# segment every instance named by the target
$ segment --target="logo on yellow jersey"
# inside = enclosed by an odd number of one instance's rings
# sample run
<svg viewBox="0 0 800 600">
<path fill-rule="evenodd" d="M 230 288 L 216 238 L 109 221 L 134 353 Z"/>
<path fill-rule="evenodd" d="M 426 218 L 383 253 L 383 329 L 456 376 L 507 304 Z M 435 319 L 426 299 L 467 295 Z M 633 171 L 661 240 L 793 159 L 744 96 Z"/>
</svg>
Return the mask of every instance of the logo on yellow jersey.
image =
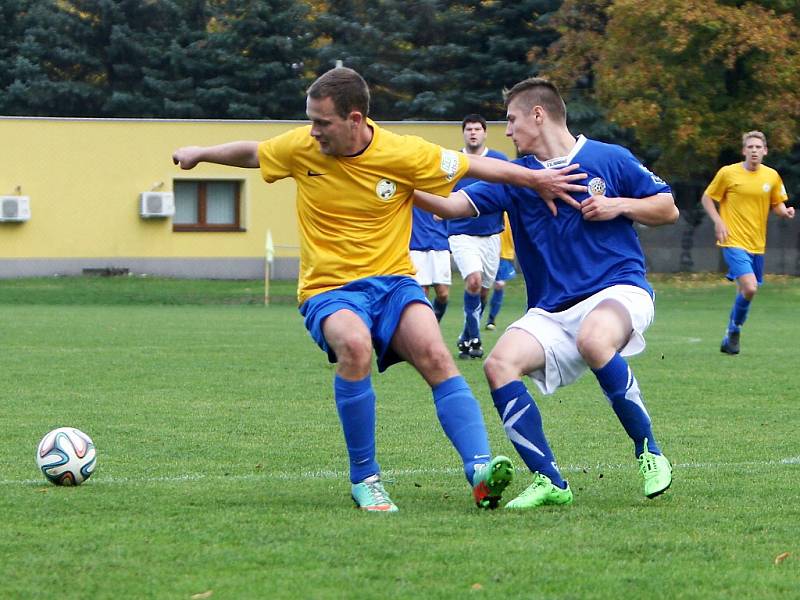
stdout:
<svg viewBox="0 0 800 600">
<path fill-rule="evenodd" d="M 451 181 L 457 172 L 459 165 L 459 159 L 458 154 L 454 151 L 442 149 L 440 168 L 446 175 L 447 181 Z"/>
<path fill-rule="evenodd" d="M 376 186 L 376 194 L 381 200 L 387 201 L 395 195 L 397 187 L 395 182 L 384 178 L 384 179 L 379 180 Z"/>
</svg>

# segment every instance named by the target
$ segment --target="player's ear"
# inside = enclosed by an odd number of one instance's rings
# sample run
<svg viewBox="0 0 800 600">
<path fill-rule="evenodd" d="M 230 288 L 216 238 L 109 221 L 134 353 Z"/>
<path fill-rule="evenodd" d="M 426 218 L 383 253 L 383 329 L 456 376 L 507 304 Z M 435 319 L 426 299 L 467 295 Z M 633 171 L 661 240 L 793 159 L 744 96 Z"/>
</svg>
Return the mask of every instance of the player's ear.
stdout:
<svg viewBox="0 0 800 600">
<path fill-rule="evenodd" d="M 364 119 L 363 114 L 359 111 L 351 111 L 348 118 L 351 122 L 351 127 L 356 128 L 361 125 Z"/>
</svg>

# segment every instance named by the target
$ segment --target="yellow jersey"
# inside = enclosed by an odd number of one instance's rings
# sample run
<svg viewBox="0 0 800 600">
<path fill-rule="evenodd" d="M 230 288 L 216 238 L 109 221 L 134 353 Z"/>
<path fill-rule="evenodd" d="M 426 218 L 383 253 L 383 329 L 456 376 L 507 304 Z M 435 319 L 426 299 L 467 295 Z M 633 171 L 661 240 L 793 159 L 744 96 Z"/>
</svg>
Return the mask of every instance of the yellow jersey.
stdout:
<svg viewBox="0 0 800 600">
<path fill-rule="evenodd" d="M 729 235 L 725 243 L 716 243 L 720 246 L 741 248 L 753 254 L 764 254 L 766 245 L 767 220 L 770 208 L 788 199 L 784 185 L 777 171 L 762 164 L 754 171 L 750 171 L 741 162 L 721 167 L 704 193 L 719 203 L 720 216 L 727 226 Z"/>
<path fill-rule="evenodd" d="M 501 249 L 500 252 L 500 258 L 505 259 L 513 262 L 515 258 L 515 248 L 508 214 L 504 212 L 504 229 L 500 234 Z"/>
<path fill-rule="evenodd" d="M 413 190 L 417 189 L 447 197 L 453 186 L 468 170 L 468 158 L 458 152 L 445 149 L 416 136 L 398 135 L 383 129 L 368 118 L 373 134 L 369 147 L 356 156 L 329 156 L 320 152 L 318 144 L 310 135 L 311 125 L 300 127 L 258 144 L 258 155 L 262 178 L 269 183 L 288 177 L 294 178 L 297 186 L 296 207 L 301 240 L 298 297 L 300 303 L 317 294 L 340 287 L 354 280 L 374 276 L 413 275 L 415 271 L 408 251 L 412 225 Z"/>
</svg>

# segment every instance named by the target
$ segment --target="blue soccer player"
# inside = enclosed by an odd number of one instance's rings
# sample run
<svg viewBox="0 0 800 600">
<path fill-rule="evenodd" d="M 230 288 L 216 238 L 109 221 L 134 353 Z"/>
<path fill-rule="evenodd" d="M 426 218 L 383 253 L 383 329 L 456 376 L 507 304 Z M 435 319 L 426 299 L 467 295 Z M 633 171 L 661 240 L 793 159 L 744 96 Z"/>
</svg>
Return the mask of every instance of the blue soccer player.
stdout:
<svg viewBox="0 0 800 600">
<path fill-rule="evenodd" d="M 489 312 L 486 325 L 487 330 L 496 330 L 496 319 L 503 305 L 505 292 L 506 283 L 516 277 L 515 258 L 515 252 L 511 228 L 507 213 L 504 213 L 504 230 L 500 235 L 500 257 L 498 270 L 495 278 L 494 287 L 489 304 Z"/>
<path fill-rule="evenodd" d="M 449 299 L 449 292 L 452 280 L 450 252 L 445 222 L 441 220 L 436 220 L 432 214 L 419 208 L 413 207 L 412 231 L 410 241 L 410 256 L 416 270 L 415 278 L 422 287 L 427 297 L 430 286 L 434 288 L 433 310 L 437 320 L 440 322 L 446 311 Z"/>
<path fill-rule="evenodd" d="M 500 257 L 500 233 L 504 230 L 503 214 L 494 213 L 467 218 L 447 220 L 447 230 L 453 259 L 464 281 L 464 326 L 457 342 L 460 359 L 481 358 L 484 353 L 480 336 L 480 322 L 482 311 L 497 274 Z M 477 114 L 469 114 L 462 119 L 462 131 L 465 144 L 461 153 L 473 156 L 486 156 L 502 160 L 508 160 L 504 153 L 486 147 L 487 125 L 485 118 Z M 455 185 L 454 190 L 458 190 L 478 180 L 471 177 L 464 177 Z"/>
<path fill-rule="evenodd" d="M 533 475 L 533 483 L 505 508 L 526 509 L 549 504 L 570 504 L 574 494 L 560 472 L 544 432 L 540 411 L 522 379 L 527 374 L 544 395 L 570 384 L 590 368 L 633 444 L 648 499 L 663 493 L 671 484 L 673 469 L 656 442 L 638 382 L 624 357 L 642 352 L 645 346 L 643 334 L 654 318 L 654 292 L 645 277 L 645 260 L 633 223 L 655 226 L 675 222 L 679 215 L 669 187 L 624 148 L 571 135 L 566 124 L 566 107 L 556 87 L 546 79 L 532 78 L 520 82 L 505 94 L 508 122 L 506 131 L 524 157 L 513 162 L 535 171 L 577 164 L 587 174 L 590 193 L 579 194 L 549 212 L 537 193 L 519 187 L 479 182 L 444 199 L 418 193 L 415 202 L 445 218 L 508 211 L 519 263 L 526 282 L 529 311 L 507 329 L 483 364 L 495 405 L 508 436 Z"/>
<path fill-rule="evenodd" d="M 185 170 L 204 162 L 259 169 L 266 182 L 292 177 L 297 185 L 297 213 L 301 242 L 298 290 L 299 308 L 311 337 L 337 366 L 333 384 L 335 402 L 349 455 L 351 494 L 358 508 L 373 512 L 395 512 L 397 508 L 382 484 L 375 450 L 376 398 L 371 379 L 372 351 L 376 352 L 380 372 L 399 360 L 411 363 L 430 386 L 439 422 L 460 456 L 477 506 L 492 509 L 512 477 L 513 467 L 508 457 L 491 458 L 488 438 L 480 408 L 445 345 L 431 307 L 412 275 L 413 269 L 409 253 L 414 188 L 445 195 L 462 176 L 470 176 L 537 187 L 549 200 L 586 187 L 572 182 L 585 178 L 571 169 L 531 171 L 506 162 L 460 154 L 413 136 L 400 136 L 382 128 L 368 118 L 369 90 L 363 78 L 350 68 L 335 68 L 320 76 L 307 90 L 306 111 L 311 123 L 262 142 L 242 141 L 206 147 L 188 146 L 174 151 L 173 161 Z"/>
<path fill-rule="evenodd" d="M 777 171 L 763 164 L 763 159 L 768 153 L 766 137 L 760 130 L 743 133 L 742 142 L 743 161 L 722 167 L 717 173 L 702 196 L 701 203 L 714 224 L 717 243 L 729 268 L 728 279 L 736 281 L 737 291 L 729 317 L 726 332 L 720 346 L 720 351 L 730 355 L 739 354 L 741 329 L 747 318 L 751 304 L 763 280 L 764 255 L 766 248 L 767 222 L 770 211 L 782 218 L 792 219 L 795 215 L 795 208 L 785 206 L 789 196 Z M 715 205 L 719 203 L 719 213 Z"/>
</svg>

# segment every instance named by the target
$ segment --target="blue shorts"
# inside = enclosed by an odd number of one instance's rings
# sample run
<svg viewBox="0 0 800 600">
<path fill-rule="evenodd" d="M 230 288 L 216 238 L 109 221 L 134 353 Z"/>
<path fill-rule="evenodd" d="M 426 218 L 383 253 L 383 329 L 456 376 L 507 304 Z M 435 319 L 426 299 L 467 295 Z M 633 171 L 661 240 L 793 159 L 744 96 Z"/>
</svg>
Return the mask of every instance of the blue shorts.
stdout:
<svg viewBox="0 0 800 600">
<path fill-rule="evenodd" d="M 391 342 L 405 307 L 416 302 L 431 305 L 419 284 L 411 276 L 377 276 L 357 280 L 339 288 L 318 294 L 305 301 L 299 308 L 308 332 L 321 349 L 326 352 L 331 363 L 337 362 L 337 358 L 325 339 L 322 328 L 324 320 L 333 313 L 343 309 L 351 310 L 363 321 L 371 333 L 372 343 L 377 355 L 378 368 L 380 373 L 393 364 L 403 360 L 391 348 Z"/>
<path fill-rule="evenodd" d="M 495 279 L 497 281 L 507 281 L 512 279 L 516 277 L 516 272 L 514 262 L 507 259 L 501 258 L 499 264 L 498 270 Z"/>
<path fill-rule="evenodd" d="M 752 254 L 741 248 L 729 247 L 723 247 L 722 250 L 723 257 L 728 265 L 729 271 L 726 276 L 729 280 L 733 281 L 746 274 L 754 274 L 759 284 L 763 283 L 764 254 Z"/>
</svg>

